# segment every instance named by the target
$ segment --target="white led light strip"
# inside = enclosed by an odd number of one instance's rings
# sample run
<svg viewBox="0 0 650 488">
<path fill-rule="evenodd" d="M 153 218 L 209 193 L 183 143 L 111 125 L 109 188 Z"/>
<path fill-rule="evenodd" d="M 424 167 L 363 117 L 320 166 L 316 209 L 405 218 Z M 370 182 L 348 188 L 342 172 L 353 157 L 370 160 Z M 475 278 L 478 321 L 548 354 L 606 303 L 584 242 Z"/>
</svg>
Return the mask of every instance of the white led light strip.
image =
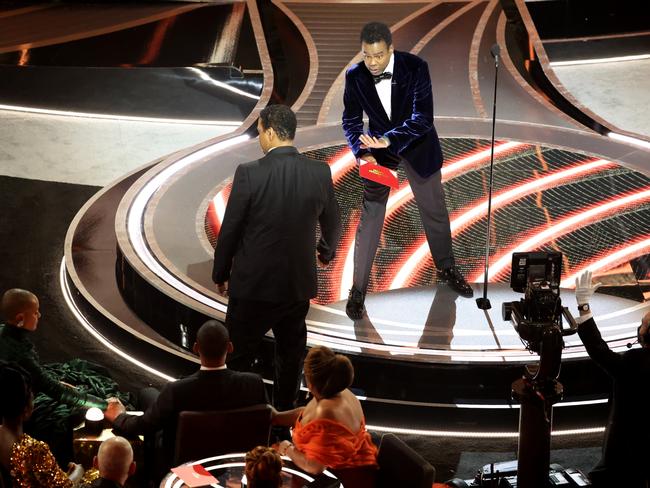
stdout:
<svg viewBox="0 0 650 488">
<path fill-rule="evenodd" d="M 155 259 L 145 241 L 143 230 L 143 224 L 144 214 L 148 203 L 158 189 L 174 175 L 188 166 L 217 152 L 237 145 L 248 140 L 249 136 L 244 134 L 201 149 L 179 160 L 165 168 L 144 185 L 133 200 L 128 212 L 127 221 L 127 230 L 133 249 L 143 263 L 160 278 L 172 287 L 193 299 L 212 308 L 225 313 L 227 308 L 224 304 L 210 298 L 192 288 L 174 276 Z"/>
<path fill-rule="evenodd" d="M 367 429 L 380 432 L 389 432 L 403 434 L 408 434 L 435 437 L 483 438 L 515 438 L 519 437 L 519 432 L 482 432 L 478 431 L 472 432 L 438 430 L 416 429 L 403 428 L 388 426 L 366 425 Z M 566 436 L 592 434 L 604 432 L 605 427 L 594 427 L 590 428 L 560 430 L 555 430 L 551 432 L 551 436 Z"/>
<path fill-rule="evenodd" d="M 85 329 L 96 339 L 106 347 L 134 365 L 167 381 L 175 381 L 176 379 L 138 360 L 115 346 L 101 335 L 97 331 L 80 311 L 73 299 L 72 294 L 67 281 L 66 276 L 65 258 L 63 258 L 60 267 L 60 285 L 65 301 L 69 308 L 80 324 Z"/>
<path fill-rule="evenodd" d="M 160 123 L 194 125 L 227 126 L 237 127 L 241 125 L 242 121 L 210 120 L 186 119 L 144 117 L 115 114 L 105 114 L 58 110 L 21 106 L 0 104 L 0 110 L 3 110 L 46 115 L 85 118 L 137 122 Z"/>
<path fill-rule="evenodd" d="M 60 285 L 66 303 L 77 320 L 93 337 L 110 350 L 136 366 L 167 381 L 175 381 L 176 379 L 136 359 L 114 345 L 101 335 L 97 331 L 81 312 L 75 303 L 66 278 L 65 258 L 63 258 L 60 267 Z M 390 432 L 431 436 L 442 436 L 484 438 L 496 438 L 517 437 L 519 433 L 511 432 L 470 432 L 414 429 L 368 425 L 367 429 L 383 432 Z M 490 409 L 519 408 L 519 405 L 457 404 L 441 404 L 421 402 L 413 402 L 398 400 L 385 400 L 357 395 L 360 400 L 366 401 L 401 404 L 415 406 L 432 406 L 436 407 L 447 406 L 451 408 L 469 408 Z M 605 428 L 595 428 L 591 429 L 578 429 L 562 431 L 554 431 L 551 435 L 573 435 L 602 432 Z M 606 399 L 561 403 L 555 406 L 575 406 L 606 403 Z M 213 460 L 230 455 L 208 458 Z"/>
<path fill-rule="evenodd" d="M 254 95 L 227 84 L 218 80 L 216 80 L 211 77 L 205 72 L 197 68 L 191 67 L 187 69 L 197 74 L 201 79 L 210 83 L 218 87 L 226 90 L 236 94 L 242 96 L 256 100 L 260 100 L 260 96 Z"/>
<path fill-rule="evenodd" d="M 573 60 L 550 62 L 550 67 L 555 67 L 579 65 L 596 64 L 610 63 L 643 60 L 650 59 L 650 54 L 642 54 L 640 55 L 635 55 L 601 58 Z"/>
<path fill-rule="evenodd" d="M 624 142 L 630 143 L 646 149 L 650 149 L 650 142 L 633 137 L 621 134 L 614 132 L 610 132 L 607 134 L 610 138 Z"/>
</svg>

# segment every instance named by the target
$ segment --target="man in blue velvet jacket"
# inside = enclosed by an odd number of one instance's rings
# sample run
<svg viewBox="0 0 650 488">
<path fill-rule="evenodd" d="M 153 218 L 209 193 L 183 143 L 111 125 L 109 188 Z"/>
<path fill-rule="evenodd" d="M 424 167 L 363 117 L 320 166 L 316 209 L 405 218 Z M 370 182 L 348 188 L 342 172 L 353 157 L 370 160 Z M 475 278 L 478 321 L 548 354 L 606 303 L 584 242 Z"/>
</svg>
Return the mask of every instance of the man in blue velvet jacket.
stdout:
<svg viewBox="0 0 650 488">
<path fill-rule="evenodd" d="M 394 51 L 390 29 L 385 25 L 375 21 L 364 26 L 360 36 L 363 60 L 349 69 L 346 75 L 342 124 L 347 141 L 356 158 L 382 165 L 394 170 L 401 164 L 405 170 L 418 207 L 430 250 L 441 278 L 463 296 L 472 297 L 473 291 L 456 266 L 453 254 L 449 221 L 440 174 L 443 158 L 440 143 L 433 122 L 433 98 L 430 77 L 427 63 L 416 55 Z M 362 213 L 356 236 L 353 285 L 347 302 L 346 313 L 353 320 L 361 319 L 365 311 L 364 302 L 371 269 L 381 233 L 389 191 L 387 186 L 364 179 L 364 189 Z M 364 135 L 363 118 L 364 111 L 369 118 L 369 133 Z"/>
</svg>

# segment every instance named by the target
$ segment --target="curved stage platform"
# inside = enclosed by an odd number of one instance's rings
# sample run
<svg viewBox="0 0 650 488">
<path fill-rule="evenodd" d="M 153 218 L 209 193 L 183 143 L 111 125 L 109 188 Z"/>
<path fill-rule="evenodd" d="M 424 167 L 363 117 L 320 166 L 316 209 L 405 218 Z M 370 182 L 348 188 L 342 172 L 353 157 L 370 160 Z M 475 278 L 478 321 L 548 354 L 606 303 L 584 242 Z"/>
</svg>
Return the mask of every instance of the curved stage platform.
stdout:
<svg viewBox="0 0 650 488">
<path fill-rule="evenodd" d="M 510 256 L 515 251 L 552 250 L 564 253 L 562 302 L 575 311 L 571 284 L 587 268 L 605 285 L 591 304 L 604 337 L 614 350 L 621 351 L 634 339 L 640 318 L 649 309 L 643 298 L 650 251 L 648 149 L 586 129 L 525 80 L 513 59 L 505 52 L 501 76 L 495 150 L 495 184 L 489 282 L 493 309 L 484 314 L 473 301 L 460 297 L 437 281 L 410 190 L 402 173 L 400 188 L 391 194 L 380 248 L 372 274 L 367 317 L 353 324 L 342 311 L 351 281 L 352 252 L 362 188 L 353 159 L 344 144 L 339 122 L 342 73 L 357 55 L 355 40 L 335 39 L 320 31 L 318 18 L 328 13 L 328 4 L 274 2 L 274 7 L 294 23 L 310 53 L 305 83 L 293 106 L 302 124 L 295 141 L 301 153 L 329 162 L 344 220 L 344 236 L 336 258 L 327 270 L 319 270 L 319 294 L 308 313 L 308 345 L 325 344 L 350 356 L 356 368 L 355 389 L 363 400 L 369 424 L 380 430 L 410 429 L 436 435 L 516 436 L 518 408 L 510 398 L 510 384 L 538 359 L 524 348 L 511 324 L 501 319 L 501 304 L 522 298 L 508 288 Z M 78 316 L 125 354 L 137 358 L 166 377 L 176 377 L 195 368 L 196 358 L 189 352 L 197 327 L 209 316 L 223 321 L 228 301 L 217 294 L 210 278 L 213 251 L 236 166 L 262 156 L 257 142 L 248 135 L 259 110 L 269 102 L 274 79 L 263 43 L 259 54 L 266 72 L 260 100 L 237 132 L 159 160 L 104 189 L 83 208 L 69 229 L 62 279 Z M 442 171 L 458 264 L 474 284 L 476 297 L 482 288 L 491 123 L 484 110 L 490 104 L 494 67 L 488 51 L 495 41 L 506 47 L 506 21 L 496 1 L 381 4 L 390 13 L 397 48 L 416 53 L 429 61 L 436 103 L 436 126 L 442 139 L 446 162 Z M 566 397 L 554 414 L 555 434 L 601 431 L 607 410 L 608 379 L 592 363 L 576 335 L 566 338 L 561 375 Z M 339 16 L 355 34 L 367 15 L 342 19 L 355 5 L 341 2 Z M 264 347 L 260 371 L 270 379 L 271 335 Z M 248 7 L 254 30 L 259 17 L 251 1 Z M 326 89 L 316 88 L 326 79 Z"/>
</svg>

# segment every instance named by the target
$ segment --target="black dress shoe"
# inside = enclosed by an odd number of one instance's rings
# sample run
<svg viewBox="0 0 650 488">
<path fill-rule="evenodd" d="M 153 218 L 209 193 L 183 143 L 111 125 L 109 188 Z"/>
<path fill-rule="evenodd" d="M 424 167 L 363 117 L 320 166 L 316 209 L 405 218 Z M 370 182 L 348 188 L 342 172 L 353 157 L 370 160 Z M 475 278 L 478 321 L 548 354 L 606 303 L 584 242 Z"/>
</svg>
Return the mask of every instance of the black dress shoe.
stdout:
<svg viewBox="0 0 650 488">
<path fill-rule="evenodd" d="M 456 266 L 452 266 L 443 270 L 438 271 L 440 278 L 459 294 L 464 297 L 471 298 L 473 295 L 473 290 Z"/>
<path fill-rule="evenodd" d="M 352 320 L 360 320 L 365 312 L 365 308 L 364 304 L 365 298 L 365 294 L 358 290 L 353 286 L 350 290 L 348 300 L 346 306 L 346 313 L 348 317 Z"/>
</svg>

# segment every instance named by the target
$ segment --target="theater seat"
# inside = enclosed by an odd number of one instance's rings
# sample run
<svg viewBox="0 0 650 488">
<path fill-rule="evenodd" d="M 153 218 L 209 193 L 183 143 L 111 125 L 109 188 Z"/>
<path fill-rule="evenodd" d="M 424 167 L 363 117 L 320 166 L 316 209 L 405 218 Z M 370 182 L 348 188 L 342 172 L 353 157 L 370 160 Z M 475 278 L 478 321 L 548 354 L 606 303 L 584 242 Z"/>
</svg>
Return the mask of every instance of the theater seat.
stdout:
<svg viewBox="0 0 650 488">
<path fill-rule="evenodd" d="M 435 475 L 435 468 L 421 456 L 393 434 L 387 433 L 382 436 L 378 454 L 379 470 L 377 488 L 393 488 L 399 486 L 414 488 L 431 488 Z"/>
<path fill-rule="evenodd" d="M 175 442 L 174 462 L 175 466 L 188 461 L 193 461 L 208 457 L 230 453 L 245 452 L 259 445 L 268 445 L 271 427 L 272 409 L 268 404 L 259 404 L 254 406 L 231 410 L 215 411 L 184 411 L 179 414 Z"/>
</svg>

